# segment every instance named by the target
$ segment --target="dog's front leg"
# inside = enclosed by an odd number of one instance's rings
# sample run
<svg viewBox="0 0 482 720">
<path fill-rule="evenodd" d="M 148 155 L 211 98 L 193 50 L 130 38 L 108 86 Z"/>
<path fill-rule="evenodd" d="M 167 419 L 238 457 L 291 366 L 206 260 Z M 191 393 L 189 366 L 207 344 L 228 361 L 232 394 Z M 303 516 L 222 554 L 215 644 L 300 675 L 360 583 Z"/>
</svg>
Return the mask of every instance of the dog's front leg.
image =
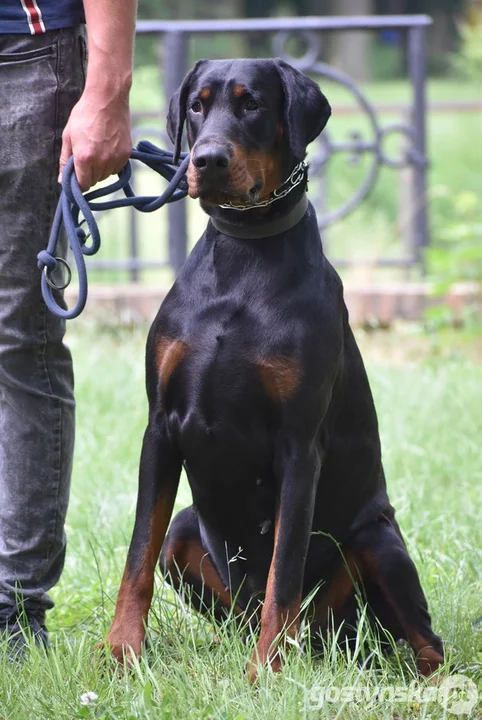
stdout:
<svg viewBox="0 0 482 720">
<path fill-rule="evenodd" d="M 255 681 L 260 667 L 268 663 L 275 672 L 281 668 L 279 644 L 284 634 L 294 637 L 298 629 L 305 564 L 310 538 L 317 485 L 320 467 L 320 452 L 315 448 L 308 449 L 290 444 L 290 447 L 284 449 L 279 459 L 276 463 L 275 472 L 278 479 L 278 487 L 274 534 L 274 548 L 268 578 L 265 599 L 261 616 L 261 629 L 256 648 L 249 664 L 247 673 L 250 680 Z"/>
<path fill-rule="evenodd" d="M 169 440 L 165 428 L 159 426 L 151 421 L 144 435 L 140 466 L 138 494 L 135 523 L 124 572 L 118 596 L 114 619 L 105 642 L 119 662 L 131 652 L 139 656 L 145 636 L 147 620 L 153 594 L 154 574 L 156 565 L 172 513 L 178 486 L 181 467 L 181 460 L 177 451 Z"/>
</svg>

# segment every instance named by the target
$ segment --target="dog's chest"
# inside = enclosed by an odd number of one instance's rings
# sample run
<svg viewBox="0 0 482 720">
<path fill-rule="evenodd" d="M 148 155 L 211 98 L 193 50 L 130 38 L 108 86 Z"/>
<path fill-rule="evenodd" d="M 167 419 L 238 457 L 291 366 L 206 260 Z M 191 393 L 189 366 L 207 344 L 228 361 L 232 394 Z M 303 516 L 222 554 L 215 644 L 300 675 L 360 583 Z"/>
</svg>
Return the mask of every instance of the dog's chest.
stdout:
<svg viewBox="0 0 482 720">
<path fill-rule="evenodd" d="M 227 463 L 236 476 L 238 467 L 255 480 L 264 468 L 271 465 L 276 438 L 287 414 L 299 413 L 299 403 L 303 402 L 303 411 L 313 416 L 313 426 L 317 424 L 316 409 L 318 405 L 316 386 L 321 386 L 319 356 L 322 348 L 319 283 L 307 283 L 306 262 L 294 255 L 290 264 L 281 249 L 277 253 L 277 262 L 257 251 L 249 252 L 229 245 L 214 252 L 213 247 L 201 242 L 190 257 L 158 319 L 158 327 L 163 329 L 167 336 L 176 338 L 171 363 L 162 357 L 157 360 L 162 382 L 162 403 L 185 457 L 210 469 L 210 474 L 222 474 Z"/>
<path fill-rule="evenodd" d="M 269 364 L 269 359 L 279 355 L 275 342 L 266 342 L 267 332 L 263 318 L 247 304 L 241 303 L 231 298 L 218 298 L 198 309 L 189 323 L 190 327 L 186 340 L 186 354 L 181 372 L 184 382 L 179 382 L 173 395 L 173 401 L 185 406 L 188 414 L 195 412 L 198 420 L 204 419 L 208 426 L 213 428 L 222 421 L 245 424 L 251 415 L 259 414 L 266 399 L 262 389 L 264 366 Z"/>
<path fill-rule="evenodd" d="M 207 302 L 199 302 L 183 328 L 182 339 L 169 344 L 157 342 L 164 354 L 156 361 L 160 370 L 162 403 L 172 429 L 176 434 L 184 456 L 195 473 L 228 479 L 235 484 L 237 474 L 255 479 L 270 464 L 275 434 L 282 403 L 295 393 L 300 376 L 291 356 L 277 348 L 277 337 L 269 339 L 269 320 L 266 308 L 263 314 L 249 302 L 229 296 L 212 298 Z"/>
<path fill-rule="evenodd" d="M 292 317 L 289 326 L 279 323 L 279 308 L 273 308 L 254 296 L 249 298 L 217 297 L 199 307 L 190 319 L 186 342 L 187 349 L 184 369 L 186 397 L 192 406 L 202 408 L 207 416 L 213 415 L 214 422 L 229 411 L 229 417 L 238 418 L 244 423 L 248 414 L 260 414 L 267 405 L 278 405 L 294 396 L 301 382 L 303 357 L 300 352 L 300 332 L 293 332 L 297 321 Z"/>
</svg>

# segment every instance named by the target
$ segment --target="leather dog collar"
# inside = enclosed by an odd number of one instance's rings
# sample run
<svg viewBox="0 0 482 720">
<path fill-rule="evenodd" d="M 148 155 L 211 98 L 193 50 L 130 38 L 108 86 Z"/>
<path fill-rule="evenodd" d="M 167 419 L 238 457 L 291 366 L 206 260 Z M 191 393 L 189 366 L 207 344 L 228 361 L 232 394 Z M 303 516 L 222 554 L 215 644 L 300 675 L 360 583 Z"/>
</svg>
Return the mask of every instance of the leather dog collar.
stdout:
<svg viewBox="0 0 482 720">
<path fill-rule="evenodd" d="M 304 216 L 308 208 L 309 203 L 306 193 L 303 193 L 302 197 L 290 211 L 289 213 L 281 217 L 269 221 L 257 223 L 256 225 L 240 225 L 216 218 L 211 217 L 210 220 L 216 230 L 225 235 L 236 238 L 245 239 L 259 239 L 269 237 L 280 234 L 289 230 L 297 224 Z"/>
</svg>

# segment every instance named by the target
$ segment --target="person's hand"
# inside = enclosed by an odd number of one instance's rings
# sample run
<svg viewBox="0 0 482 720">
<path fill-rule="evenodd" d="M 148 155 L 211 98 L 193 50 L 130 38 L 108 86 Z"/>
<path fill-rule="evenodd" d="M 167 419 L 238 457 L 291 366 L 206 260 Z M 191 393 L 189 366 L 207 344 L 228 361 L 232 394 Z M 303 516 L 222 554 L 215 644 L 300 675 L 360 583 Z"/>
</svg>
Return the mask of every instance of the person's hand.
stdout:
<svg viewBox="0 0 482 720">
<path fill-rule="evenodd" d="M 99 88 L 93 89 L 86 88 L 79 101 L 74 107 L 62 136 L 62 146 L 59 170 L 59 182 L 61 182 L 62 171 L 69 158 L 73 155 L 76 176 L 83 191 L 87 190 L 100 181 L 122 170 L 129 158 L 132 148 L 128 92 L 113 93 Z"/>
</svg>

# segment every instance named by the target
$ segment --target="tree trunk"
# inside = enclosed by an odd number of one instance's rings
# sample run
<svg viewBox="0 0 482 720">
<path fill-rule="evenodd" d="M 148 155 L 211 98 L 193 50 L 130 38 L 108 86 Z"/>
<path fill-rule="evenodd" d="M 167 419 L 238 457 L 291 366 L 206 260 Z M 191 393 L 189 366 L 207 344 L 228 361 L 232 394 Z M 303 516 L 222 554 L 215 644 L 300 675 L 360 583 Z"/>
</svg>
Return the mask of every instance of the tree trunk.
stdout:
<svg viewBox="0 0 482 720">
<path fill-rule="evenodd" d="M 338 34 L 336 39 L 335 46 L 333 64 L 334 64 L 356 80 L 361 81 L 365 80 L 369 77 L 368 51 L 371 38 L 370 33 L 365 31 L 352 31 L 354 32 L 343 31 Z M 337 0 L 334 8 L 337 15 L 368 15 L 372 14 L 373 8 L 373 4 L 372 0 Z"/>
</svg>

